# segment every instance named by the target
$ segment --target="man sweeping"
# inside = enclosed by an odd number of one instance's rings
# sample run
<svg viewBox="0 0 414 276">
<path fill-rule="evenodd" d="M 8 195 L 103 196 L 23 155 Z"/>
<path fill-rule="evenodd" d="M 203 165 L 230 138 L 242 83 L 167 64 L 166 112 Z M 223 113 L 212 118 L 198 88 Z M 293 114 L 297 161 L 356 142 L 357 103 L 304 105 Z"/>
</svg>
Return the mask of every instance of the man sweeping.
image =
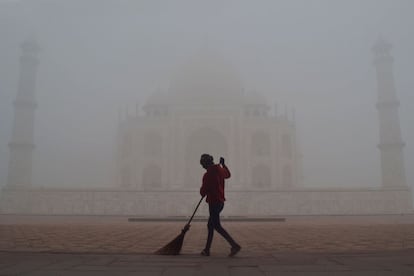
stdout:
<svg viewBox="0 0 414 276">
<path fill-rule="evenodd" d="M 237 254 L 240 250 L 241 246 L 233 240 L 233 239 L 221 225 L 220 220 L 220 213 L 223 209 L 225 200 L 224 193 L 224 185 L 225 179 L 230 178 L 230 172 L 226 165 L 223 157 L 220 158 L 220 164 L 214 164 L 213 157 L 208 154 L 202 154 L 200 160 L 201 165 L 206 171 L 203 177 L 200 192 L 201 196 L 206 196 L 206 202 L 208 203 L 209 207 L 208 233 L 206 245 L 200 255 L 209 256 L 214 232 L 214 229 L 223 236 L 231 246 L 231 250 L 229 256 L 231 257 Z"/>
</svg>

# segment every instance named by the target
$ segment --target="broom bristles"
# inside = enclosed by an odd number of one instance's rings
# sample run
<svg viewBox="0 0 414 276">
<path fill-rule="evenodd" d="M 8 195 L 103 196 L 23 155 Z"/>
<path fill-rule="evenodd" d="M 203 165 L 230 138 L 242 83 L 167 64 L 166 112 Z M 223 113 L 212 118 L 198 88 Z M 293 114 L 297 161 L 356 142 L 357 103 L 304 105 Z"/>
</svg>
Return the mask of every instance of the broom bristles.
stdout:
<svg viewBox="0 0 414 276">
<path fill-rule="evenodd" d="M 169 243 L 155 252 L 155 254 L 162 255 L 179 255 L 180 252 L 182 247 L 185 233 L 185 231 L 182 231 L 178 236 Z"/>
</svg>

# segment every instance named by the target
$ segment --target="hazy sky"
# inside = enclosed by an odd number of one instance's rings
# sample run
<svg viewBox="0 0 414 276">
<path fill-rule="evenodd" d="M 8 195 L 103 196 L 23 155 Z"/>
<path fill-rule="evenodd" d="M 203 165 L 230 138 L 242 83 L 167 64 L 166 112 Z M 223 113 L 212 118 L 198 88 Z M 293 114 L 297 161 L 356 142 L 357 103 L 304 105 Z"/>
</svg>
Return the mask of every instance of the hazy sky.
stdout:
<svg viewBox="0 0 414 276">
<path fill-rule="evenodd" d="M 380 185 L 380 173 L 378 125 L 376 104 L 376 83 L 371 48 L 380 34 L 392 43 L 397 94 L 401 102 L 400 114 L 403 137 L 407 144 L 405 150 L 408 184 L 413 183 L 414 175 L 410 169 L 414 164 L 414 130 L 412 121 L 414 106 L 413 50 L 414 46 L 414 0 L 379 0 L 227 1 L 203 1 L 49 0 L 0 0 L 0 183 L 6 184 L 11 125 L 13 116 L 12 102 L 16 92 L 20 51 L 19 44 L 26 38 L 35 36 L 42 48 L 38 73 L 36 122 L 35 127 L 34 182 L 36 186 L 75 187 L 114 186 L 110 168 L 113 163 L 114 143 L 118 108 L 129 106 L 132 111 L 136 101 L 142 104 L 150 93 L 157 89 L 167 87 L 175 68 L 202 48 L 210 48 L 232 61 L 242 77 L 246 90 L 255 90 L 267 95 L 269 102 L 296 108 L 299 137 L 303 149 L 305 185 L 326 187 L 375 186 Z"/>
</svg>

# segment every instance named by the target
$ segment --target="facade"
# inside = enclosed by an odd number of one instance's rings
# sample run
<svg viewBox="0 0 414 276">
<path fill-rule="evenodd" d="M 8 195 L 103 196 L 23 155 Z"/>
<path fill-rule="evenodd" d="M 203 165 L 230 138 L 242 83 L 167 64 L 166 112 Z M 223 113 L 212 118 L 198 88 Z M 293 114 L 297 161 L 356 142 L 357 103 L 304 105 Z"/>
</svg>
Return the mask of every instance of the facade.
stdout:
<svg viewBox="0 0 414 276">
<path fill-rule="evenodd" d="M 173 80 L 169 91 L 165 93 L 158 92 L 152 95 L 142 109 L 143 112 L 127 118 L 119 124 L 118 179 L 121 188 L 143 191 L 173 190 L 198 190 L 201 184 L 201 177 L 204 171 L 198 162 L 202 153 L 212 154 L 217 160 L 221 156 L 225 157 L 233 175 L 227 182 L 227 189 L 242 191 L 265 191 L 292 190 L 299 186 L 301 179 L 301 165 L 300 154 L 297 150 L 295 124 L 286 115 L 280 115 L 273 111 L 265 98 L 256 93 L 246 93 L 234 69 L 217 56 L 211 54 L 192 59 L 190 63 L 185 65 Z"/>
<path fill-rule="evenodd" d="M 221 156 L 225 157 L 233 175 L 226 185 L 227 204 L 224 216 L 326 215 L 400 214 L 413 213 L 411 192 L 406 183 L 403 158 L 403 146 L 398 115 L 398 102 L 393 82 L 391 48 L 389 44 L 381 40 L 373 47 L 378 83 L 378 109 L 380 128 L 380 140 L 382 185 L 376 188 L 330 189 L 304 189 L 301 185 L 301 159 L 294 121 L 285 114 L 281 115 L 259 94 L 245 93 L 236 72 L 221 59 L 213 56 L 197 57 L 182 68 L 172 80 L 170 88 L 166 93 L 158 92 L 153 94 L 142 108 L 138 108 L 135 116 L 128 116 L 120 122 L 118 132 L 118 180 L 113 189 L 44 189 L 31 187 L 31 176 L 35 99 L 35 82 L 38 48 L 32 43 L 24 43 L 19 87 L 15 104 L 15 118 L 10 149 L 9 183 L 0 193 L 0 214 L 100 215 L 129 215 L 148 217 L 188 216 L 199 199 L 198 191 L 203 171 L 199 163 L 201 153 L 211 153 L 217 160 Z M 207 209 L 202 207 L 198 214 L 207 215 Z"/>
</svg>

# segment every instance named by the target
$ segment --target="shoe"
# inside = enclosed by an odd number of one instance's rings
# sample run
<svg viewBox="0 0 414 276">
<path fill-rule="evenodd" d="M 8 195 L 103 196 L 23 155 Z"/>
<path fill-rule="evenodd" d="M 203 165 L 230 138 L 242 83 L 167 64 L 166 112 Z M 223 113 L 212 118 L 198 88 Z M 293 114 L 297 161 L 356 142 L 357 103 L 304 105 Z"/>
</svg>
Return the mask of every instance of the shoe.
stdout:
<svg viewBox="0 0 414 276">
<path fill-rule="evenodd" d="M 210 252 L 207 250 L 205 249 L 201 251 L 203 252 L 199 253 L 203 256 L 210 256 Z"/>
<path fill-rule="evenodd" d="M 239 245 L 235 245 L 237 246 L 233 246 L 231 249 L 231 251 L 229 255 L 227 256 L 231 257 L 235 256 L 241 249 L 241 246 Z"/>
</svg>

